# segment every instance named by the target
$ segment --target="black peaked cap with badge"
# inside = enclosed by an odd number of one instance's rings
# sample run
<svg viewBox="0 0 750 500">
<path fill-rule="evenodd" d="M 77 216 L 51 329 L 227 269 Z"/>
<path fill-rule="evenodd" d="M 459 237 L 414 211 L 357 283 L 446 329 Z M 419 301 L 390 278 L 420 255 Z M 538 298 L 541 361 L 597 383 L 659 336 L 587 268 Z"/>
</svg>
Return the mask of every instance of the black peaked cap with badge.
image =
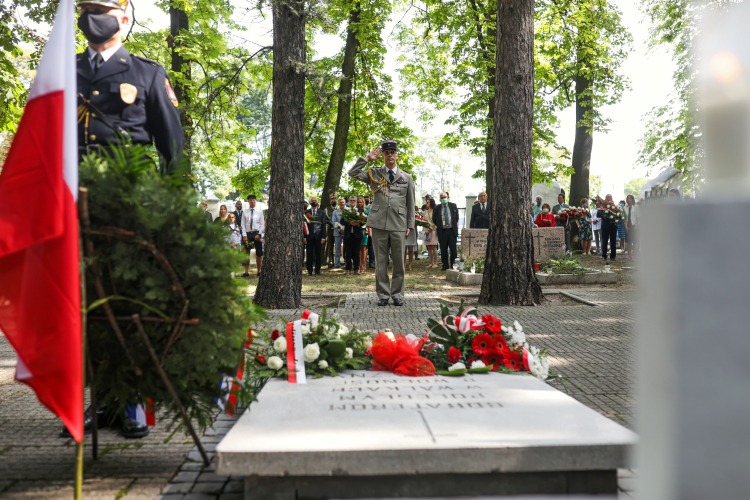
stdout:
<svg viewBox="0 0 750 500">
<path fill-rule="evenodd" d="M 122 10 L 126 9 L 128 5 L 128 0 L 81 0 L 76 2 L 76 6 L 79 6 L 87 4 L 92 5 L 98 5 L 106 7 L 118 8 Z"/>
<path fill-rule="evenodd" d="M 146 58 L 130 54 L 122 45 L 95 73 L 89 58 L 89 49 L 77 55 L 77 86 L 79 110 L 78 141 L 80 154 L 85 154 L 87 145 L 119 144 L 121 131 L 126 130 L 133 144 L 154 144 L 167 163 L 167 168 L 170 172 L 182 157 L 184 145 L 184 136 L 181 127 L 177 99 L 165 69 L 158 63 Z M 91 2 L 83 1 L 78 4 L 93 4 L 114 6 L 127 5 L 127 0 L 100 0 Z"/>
<path fill-rule="evenodd" d="M 381 151 L 390 150 L 398 151 L 397 146 L 397 141 L 388 139 L 382 142 L 381 147 Z"/>
</svg>

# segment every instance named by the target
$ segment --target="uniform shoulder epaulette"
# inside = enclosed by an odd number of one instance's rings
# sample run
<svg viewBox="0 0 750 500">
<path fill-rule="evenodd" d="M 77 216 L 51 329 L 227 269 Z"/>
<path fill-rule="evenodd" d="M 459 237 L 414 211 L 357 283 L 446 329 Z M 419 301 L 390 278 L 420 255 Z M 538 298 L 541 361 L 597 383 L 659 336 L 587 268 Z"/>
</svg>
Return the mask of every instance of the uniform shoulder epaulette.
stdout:
<svg viewBox="0 0 750 500">
<path fill-rule="evenodd" d="M 133 54 L 130 56 L 150 64 L 153 66 L 160 67 L 161 65 L 157 62 L 155 61 L 139 55 Z"/>
</svg>

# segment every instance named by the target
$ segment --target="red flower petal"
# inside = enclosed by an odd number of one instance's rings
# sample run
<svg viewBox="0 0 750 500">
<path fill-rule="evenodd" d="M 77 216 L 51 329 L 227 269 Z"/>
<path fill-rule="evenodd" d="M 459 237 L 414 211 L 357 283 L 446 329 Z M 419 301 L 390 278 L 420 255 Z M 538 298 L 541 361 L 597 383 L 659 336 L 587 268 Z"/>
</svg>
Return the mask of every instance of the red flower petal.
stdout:
<svg viewBox="0 0 750 500">
<path fill-rule="evenodd" d="M 451 363 L 455 363 L 459 361 L 462 355 L 461 351 L 457 349 L 454 347 L 450 347 L 447 353 L 448 361 Z"/>
<path fill-rule="evenodd" d="M 472 344 L 472 349 L 475 354 L 481 356 L 482 356 L 497 349 L 497 344 L 494 338 L 488 334 L 483 333 L 478 335 L 473 339 Z"/>
</svg>

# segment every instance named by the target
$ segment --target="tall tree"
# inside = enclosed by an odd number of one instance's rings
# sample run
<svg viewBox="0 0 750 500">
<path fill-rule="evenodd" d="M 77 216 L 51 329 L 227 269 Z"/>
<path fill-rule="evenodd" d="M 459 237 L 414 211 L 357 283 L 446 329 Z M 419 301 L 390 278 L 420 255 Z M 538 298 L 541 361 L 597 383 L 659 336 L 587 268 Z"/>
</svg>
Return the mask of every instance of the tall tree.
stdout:
<svg viewBox="0 0 750 500">
<path fill-rule="evenodd" d="M 264 307 L 290 309 L 299 307 L 301 298 L 303 252 L 302 235 L 303 213 L 301 205 L 304 196 L 305 110 L 305 78 L 304 69 L 306 62 L 305 23 L 306 13 L 304 0 L 276 0 L 273 4 L 273 28 L 274 32 L 273 63 L 272 131 L 270 165 L 270 185 L 268 219 L 272 222 L 266 226 L 266 257 L 253 302 Z"/>
<path fill-rule="evenodd" d="M 611 0 L 538 0 L 537 5 L 537 58 L 545 63 L 545 69 L 536 80 L 543 85 L 542 89 L 551 95 L 551 108 L 559 110 L 574 104 L 576 116 L 575 140 L 572 159 L 573 171 L 569 199 L 570 204 L 576 205 L 581 198 L 589 196 L 589 179 L 594 130 L 605 131 L 611 121 L 602 115 L 601 107 L 619 102 L 628 85 L 627 80 L 618 70 L 625 59 L 632 44 L 632 38 L 622 24 L 620 12 Z"/>
<path fill-rule="evenodd" d="M 492 167 L 487 173 L 491 178 L 490 186 L 491 214 L 485 268 L 480 294 L 479 303 L 491 305 L 531 305 L 541 303 L 543 295 L 534 273 L 534 255 L 530 221 L 531 215 L 529 204 L 531 197 L 533 134 L 534 81 L 534 0 L 499 0 L 497 6 L 496 62 L 494 133 Z"/>
<path fill-rule="evenodd" d="M 182 39 L 188 37 L 190 28 L 187 12 L 176 1 L 169 4 L 170 26 L 170 34 L 169 41 L 171 52 L 171 69 L 174 74 L 178 74 L 182 77 L 175 84 L 174 92 L 180 105 L 180 121 L 183 130 L 185 153 L 189 158 L 192 147 L 192 138 L 193 124 L 188 110 L 191 104 L 191 97 L 188 88 L 188 82 L 191 78 L 191 63 L 183 54 L 183 46 Z"/>
<path fill-rule="evenodd" d="M 485 174 L 492 164 L 492 147 L 494 131 L 494 113 L 495 45 L 497 0 L 422 0 L 411 3 L 415 12 L 411 23 L 399 25 L 396 31 L 398 39 L 405 48 L 402 66 L 399 70 L 404 87 L 403 97 L 416 96 L 422 105 L 418 109 L 420 119 L 427 123 L 435 119 L 435 110 L 450 109 L 452 114 L 445 123 L 456 127 L 442 138 L 444 146 L 455 148 L 462 144 L 468 146 L 474 155 L 483 157 L 485 165 L 473 177 L 490 180 Z M 534 133 L 534 181 L 547 182 L 568 171 L 564 161 L 570 156 L 566 151 L 564 155 L 550 154 L 565 149 L 557 143 L 554 127 L 557 122 L 553 109 L 540 92 L 535 98 Z M 544 82 L 540 82 L 540 89 L 544 88 Z"/>
<path fill-rule="evenodd" d="M 351 11 L 347 32 L 343 63 L 341 68 L 342 72 L 340 84 L 338 90 L 338 101 L 336 121 L 333 143 L 330 159 L 324 181 L 322 200 L 327 200 L 331 197 L 337 196 L 348 145 L 351 116 L 353 80 L 359 44 L 358 36 L 361 8 L 360 2 L 356 1 Z"/>
</svg>

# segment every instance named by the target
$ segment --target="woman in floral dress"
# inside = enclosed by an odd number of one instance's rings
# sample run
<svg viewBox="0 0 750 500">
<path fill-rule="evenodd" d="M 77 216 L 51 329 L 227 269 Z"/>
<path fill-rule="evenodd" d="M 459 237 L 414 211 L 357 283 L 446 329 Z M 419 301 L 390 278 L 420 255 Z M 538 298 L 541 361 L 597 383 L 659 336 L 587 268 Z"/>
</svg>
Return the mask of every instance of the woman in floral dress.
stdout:
<svg viewBox="0 0 750 500">
<path fill-rule="evenodd" d="M 579 228 L 579 239 L 581 244 L 583 255 L 591 255 L 591 245 L 593 236 L 591 216 L 590 213 L 583 213 L 579 220 L 576 221 Z M 588 202 L 587 198 L 583 198 L 580 202 L 583 209 L 588 209 Z"/>
</svg>

